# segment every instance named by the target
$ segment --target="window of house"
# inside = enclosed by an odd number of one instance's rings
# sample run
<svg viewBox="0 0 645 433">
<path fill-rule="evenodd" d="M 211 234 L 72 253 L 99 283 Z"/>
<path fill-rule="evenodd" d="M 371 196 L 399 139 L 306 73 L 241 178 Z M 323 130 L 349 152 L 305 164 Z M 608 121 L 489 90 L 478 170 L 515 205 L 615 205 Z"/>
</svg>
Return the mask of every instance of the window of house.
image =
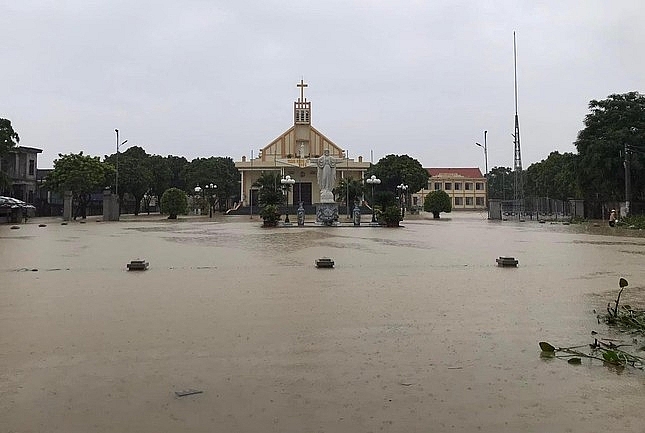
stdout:
<svg viewBox="0 0 645 433">
<path fill-rule="evenodd" d="M 479 206 L 484 206 L 484 198 L 482 197 L 476 197 L 476 205 Z"/>
<path fill-rule="evenodd" d="M 444 186 L 444 189 L 447 190 L 451 190 L 452 188 L 452 183 L 446 182 Z"/>
<path fill-rule="evenodd" d="M 465 190 L 472 190 L 472 182 L 465 182 L 464 187 L 465 185 Z"/>
<path fill-rule="evenodd" d="M 33 160 L 29 160 L 29 169 L 28 173 L 31 177 L 32 176 L 35 174 L 35 161 Z"/>
<path fill-rule="evenodd" d="M 463 204 L 463 202 L 462 197 L 456 197 L 454 198 L 455 206 L 462 206 Z"/>
<path fill-rule="evenodd" d="M 461 190 L 461 182 L 455 182 L 454 185 L 454 189 L 457 190 Z"/>
<path fill-rule="evenodd" d="M 418 204 L 418 197 L 414 196 L 413 199 L 413 206 L 417 206 Z"/>
<path fill-rule="evenodd" d="M 466 206 L 472 206 L 473 204 L 473 197 L 467 197 L 466 196 L 465 201 Z"/>
<path fill-rule="evenodd" d="M 434 185 L 434 190 L 441 190 L 441 188 L 442 184 L 439 182 L 435 182 Z"/>
<path fill-rule="evenodd" d="M 480 191 L 484 189 L 484 185 L 483 182 L 476 182 L 476 190 L 479 190 Z"/>
</svg>

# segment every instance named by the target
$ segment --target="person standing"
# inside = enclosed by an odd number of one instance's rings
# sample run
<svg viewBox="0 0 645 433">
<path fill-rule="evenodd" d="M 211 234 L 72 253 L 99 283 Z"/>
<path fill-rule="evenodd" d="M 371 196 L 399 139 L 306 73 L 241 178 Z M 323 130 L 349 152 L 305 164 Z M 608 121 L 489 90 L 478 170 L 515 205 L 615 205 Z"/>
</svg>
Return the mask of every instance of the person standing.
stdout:
<svg viewBox="0 0 645 433">
<path fill-rule="evenodd" d="M 613 208 L 610 213 L 609 220 L 609 225 L 610 227 L 614 227 L 616 223 L 616 212 Z"/>
</svg>

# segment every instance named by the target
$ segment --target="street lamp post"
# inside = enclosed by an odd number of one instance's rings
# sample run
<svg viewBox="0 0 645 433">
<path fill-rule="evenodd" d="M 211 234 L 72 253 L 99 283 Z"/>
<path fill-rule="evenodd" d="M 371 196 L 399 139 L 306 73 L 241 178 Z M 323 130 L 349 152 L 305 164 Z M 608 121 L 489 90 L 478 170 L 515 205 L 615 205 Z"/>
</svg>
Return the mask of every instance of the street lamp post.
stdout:
<svg viewBox="0 0 645 433">
<path fill-rule="evenodd" d="M 401 218 L 403 219 L 405 212 L 405 195 L 408 188 L 408 185 L 401 183 L 396 187 L 399 194 L 400 203 L 401 211 Z"/>
<path fill-rule="evenodd" d="M 209 218 L 212 218 L 213 212 L 213 196 L 214 192 L 217 188 L 217 185 L 210 183 L 209 185 L 205 185 L 204 190 L 204 194 L 208 194 L 209 212 Z"/>
<path fill-rule="evenodd" d="M 129 140 L 125 140 L 122 142 L 119 141 L 119 130 L 115 128 L 116 138 L 116 182 L 115 191 L 118 197 L 118 195 L 119 165 L 119 150 L 120 146 L 124 145 Z"/>
<path fill-rule="evenodd" d="M 202 189 L 198 184 L 194 189 L 196 197 L 200 197 L 199 196 L 202 191 Z M 195 206 L 195 212 L 197 215 L 197 206 Z M 201 213 L 201 207 L 200 209 L 200 215 Z M 196 202 L 195 204 L 197 204 Z"/>
<path fill-rule="evenodd" d="M 484 145 L 483 145 L 477 142 L 475 144 L 478 146 L 483 148 L 485 157 L 485 176 L 486 180 L 485 197 L 485 202 L 486 208 L 489 212 L 488 197 L 488 168 L 487 145 L 487 130 L 485 130 L 484 133 Z M 490 214 L 489 217 L 490 219 Z"/>
<path fill-rule="evenodd" d="M 376 177 L 375 175 L 371 175 L 371 177 L 367 179 L 366 180 L 367 183 L 371 185 L 371 198 L 372 204 L 371 202 L 372 214 L 372 223 L 376 222 L 374 205 L 374 185 L 377 185 L 381 183 L 381 180 Z"/>
<path fill-rule="evenodd" d="M 287 208 L 285 220 L 285 224 L 290 224 L 289 215 L 289 209 L 288 196 L 289 188 L 293 185 L 295 184 L 295 179 L 292 179 L 290 175 L 288 175 L 281 179 L 280 183 L 286 187 Z"/>
</svg>

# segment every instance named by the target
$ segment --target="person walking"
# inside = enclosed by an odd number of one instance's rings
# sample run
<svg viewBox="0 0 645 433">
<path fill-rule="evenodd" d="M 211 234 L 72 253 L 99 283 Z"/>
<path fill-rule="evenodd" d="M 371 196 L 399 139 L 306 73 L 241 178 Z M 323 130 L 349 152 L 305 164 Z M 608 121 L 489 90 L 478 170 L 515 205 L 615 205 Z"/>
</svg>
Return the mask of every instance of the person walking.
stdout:
<svg viewBox="0 0 645 433">
<path fill-rule="evenodd" d="M 616 223 L 616 211 L 613 209 L 612 208 L 609 218 L 609 225 L 610 227 L 614 227 Z"/>
</svg>

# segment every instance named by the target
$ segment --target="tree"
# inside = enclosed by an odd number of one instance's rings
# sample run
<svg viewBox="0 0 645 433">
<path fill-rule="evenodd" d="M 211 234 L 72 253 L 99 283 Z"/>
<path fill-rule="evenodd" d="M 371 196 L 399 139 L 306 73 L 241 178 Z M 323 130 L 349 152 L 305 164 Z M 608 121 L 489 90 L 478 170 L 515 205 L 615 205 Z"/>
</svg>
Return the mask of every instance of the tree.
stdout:
<svg viewBox="0 0 645 433">
<path fill-rule="evenodd" d="M 158 155 L 152 155 L 149 159 L 149 165 L 152 177 L 148 197 L 144 196 L 146 209 L 149 213 L 149 206 L 151 197 L 156 197 L 159 199 L 165 191 L 171 187 L 171 185 L 173 174 L 169 166 L 168 159 Z"/>
<path fill-rule="evenodd" d="M 532 164 L 525 172 L 524 184 L 526 197 L 548 197 L 560 200 L 566 200 L 570 198 L 581 198 L 581 192 L 577 182 L 577 155 L 570 153 L 561 154 L 555 150 L 544 160 L 540 162 Z"/>
<path fill-rule="evenodd" d="M 119 199 L 122 200 L 125 193 L 129 193 L 135 198 L 135 205 L 134 214 L 138 215 L 140 208 L 140 202 L 144 195 L 149 192 L 153 183 L 153 176 L 150 163 L 150 157 L 143 148 L 136 146 L 132 146 L 124 152 L 119 153 L 118 170 L 118 181 Z M 116 153 L 105 159 L 116 168 Z"/>
<path fill-rule="evenodd" d="M 18 135 L 13 129 L 10 120 L 2 118 L 0 118 L 0 158 L 4 156 L 13 148 L 18 144 L 20 140 Z"/>
<path fill-rule="evenodd" d="M 359 201 L 363 195 L 364 190 L 364 186 L 362 180 L 349 177 L 340 179 L 338 186 L 333 189 L 333 193 L 336 201 L 346 202 L 349 198 L 349 202 L 345 204 L 348 206 L 352 203 Z"/>
<path fill-rule="evenodd" d="M 258 198 L 259 206 L 264 207 L 270 205 L 277 205 L 285 203 L 285 196 L 282 191 L 280 180 L 280 173 L 275 171 L 267 171 L 261 173 L 260 177 L 253 183 L 253 187 L 259 188 Z"/>
<path fill-rule="evenodd" d="M 407 155 L 395 155 L 391 154 L 381 159 L 373 166 L 368 170 L 366 178 L 374 174 L 382 181 L 377 190 L 396 191 L 396 187 L 402 183 L 408 185 L 408 192 L 413 193 L 427 187 L 429 176 L 427 172 L 417 160 Z"/>
<path fill-rule="evenodd" d="M 186 185 L 183 176 L 183 174 L 188 163 L 187 159 L 184 157 L 169 155 L 166 158 L 168 166 L 172 174 L 171 177 L 170 186 L 173 187 L 178 188 L 182 190 L 186 190 Z"/>
<path fill-rule="evenodd" d="M 230 200 L 239 199 L 239 189 L 240 175 L 231 157 L 211 157 L 209 158 L 199 158 L 195 159 L 186 165 L 183 174 L 186 185 L 190 188 L 198 185 L 203 186 L 212 184 L 217 185 L 215 192 L 219 204 L 220 210 L 225 210 L 228 206 Z"/>
<path fill-rule="evenodd" d="M 507 167 L 495 167 L 490 170 L 488 174 L 488 194 L 490 199 L 511 200 L 514 196 L 514 177 L 512 169 Z"/>
<path fill-rule="evenodd" d="M 440 219 L 440 212 L 445 212 L 450 213 L 452 208 L 450 196 L 446 192 L 442 190 L 436 190 L 431 192 L 425 197 L 424 204 L 424 211 L 433 213 L 433 219 Z"/>
<path fill-rule="evenodd" d="M 626 157 L 631 163 L 632 197 L 641 199 L 645 199 L 645 150 L 643 144 L 645 140 L 645 96 L 636 91 L 622 94 L 613 94 L 602 100 L 592 100 L 589 104 L 590 113 L 585 116 L 584 123 L 585 127 L 579 132 L 575 144 L 579 154 L 578 171 L 578 179 L 585 199 L 591 201 L 598 199 L 602 201 L 621 201 L 625 199 L 625 173 L 624 164 Z M 628 151 L 625 156 L 626 147 Z"/>
<path fill-rule="evenodd" d="M 161 200 L 161 212 L 169 215 L 167 219 L 177 219 L 177 214 L 187 213 L 188 201 L 187 196 L 185 192 L 177 188 L 170 188 L 163 193 Z"/>
<path fill-rule="evenodd" d="M 2 165 L 2 160 L 5 155 L 19 143 L 19 136 L 13 129 L 10 120 L 2 118 L 0 118 L 0 191 L 3 191 L 11 186 L 11 181 L 9 177 L 5 172 Z"/>
<path fill-rule="evenodd" d="M 100 161 L 99 157 L 85 156 L 82 151 L 77 154 L 71 153 L 67 155 L 59 154 L 59 158 L 54 161 L 54 170 L 48 175 L 45 187 L 62 194 L 66 191 L 71 191 L 74 201 L 78 204 L 77 211 L 73 218 L 79 216 L 86 217 L 86 207 L 91 198 L 91 194 L 101 191 L 105 184 L 106 175 L 113 169 Z"/>
</svg>

